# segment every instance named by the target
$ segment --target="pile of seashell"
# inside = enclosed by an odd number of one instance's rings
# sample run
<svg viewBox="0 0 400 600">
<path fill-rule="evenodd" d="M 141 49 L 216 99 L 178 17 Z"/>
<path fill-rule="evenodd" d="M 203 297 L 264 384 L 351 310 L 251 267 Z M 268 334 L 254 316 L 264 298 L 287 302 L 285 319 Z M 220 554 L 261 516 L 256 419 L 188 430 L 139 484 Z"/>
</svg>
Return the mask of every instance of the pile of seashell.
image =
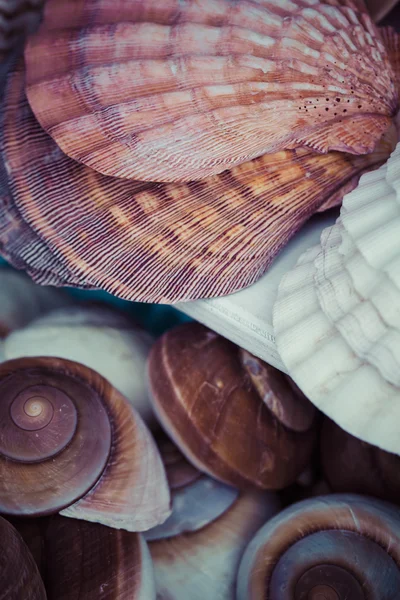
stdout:
<svg viewBox="0 0 400 600">
<path fill-rule="evenodd" d="M 1 114 L 0 139 L 0 251 L 12 265 L 26 270 L 40 284 L 101 288 L 128 300 L 166 303 L 227 294 L 253 283 L 263 274 L 282 247 L 312 214 L 340 203 L 344 194 L 355 187 L 361 174 L 384 163 L 396 144 L 398 48 L 397 33 L 375 25 L 362 0 L 211 0 L 203 3 L 195 0 L 47 0 L 40 29 L 28 39 L 23 59 L 17 60 L 7 77 Z M 378 8 L 371 2 L 375 17 L 380 18 L 391 3 Z"/>
<path fill-rule="evenodd" d="M 205 600 L 320 600 L 395 600 L 400 589 L 400 481 L 397 471 L 400 458 L 354 438 L 320 414 L 289 377 L 198 323 L 183 323 L 155 339 L 130 320 L 127 315 L 106 305 L 74 302 L 59 291 L 34 285 L 24 275 L 0 268 L 0 333 L 2 337 L 2 361 L 0 365 L 0 521 L 1 587 L 7 600 Z"/>
</svg>

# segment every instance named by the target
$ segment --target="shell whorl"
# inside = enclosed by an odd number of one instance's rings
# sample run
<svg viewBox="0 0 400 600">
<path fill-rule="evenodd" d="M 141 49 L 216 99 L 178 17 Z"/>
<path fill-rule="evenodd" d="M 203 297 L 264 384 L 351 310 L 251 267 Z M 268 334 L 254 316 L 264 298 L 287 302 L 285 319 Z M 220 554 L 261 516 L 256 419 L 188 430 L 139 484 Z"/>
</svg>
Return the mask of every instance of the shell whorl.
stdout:
<svg viewBox="0 0 400 600">
<path fill-rule="evenodd" d="M 354 495 L 333 495 L 303 501 L 288 508 L 272 519 L 258 532 L 245 551 L 238 574 L 238 600 L 260 600 L 266 598 L 270 600 L 345 600 L 349 598 L 356 600 L 390 600 L 400 585 L 400 555 L 399 551 L 400 521 L 397 508 L 387 503 Z"/>
</svg>

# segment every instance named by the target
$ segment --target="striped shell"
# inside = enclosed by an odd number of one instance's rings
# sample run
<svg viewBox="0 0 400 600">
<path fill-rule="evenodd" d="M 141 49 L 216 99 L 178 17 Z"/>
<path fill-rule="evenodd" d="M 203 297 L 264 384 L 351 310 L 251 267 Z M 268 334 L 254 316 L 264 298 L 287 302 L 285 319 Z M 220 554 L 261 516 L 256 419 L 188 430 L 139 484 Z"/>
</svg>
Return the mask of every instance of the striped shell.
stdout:
<svg viewBox="0 0 400 600">
<path fill-rule="evenodd" d="M 264 154 L 290 148 L 308 147 L 323 153 L 334 150 L 359 154 L 371 152 L 399 108 L 393 70 L 379 32 L 368 14 L 352 0 L 238 0 L 210 0 L 201 3 L 196 0 L 131 0 L 47 0 L 43 22 L 37 34 L 30 39 L 25 52 L 27 95 L 36 118 L 67 155 L 105 175 L 145 181 L 175 182 L 204 179 Z"/>
<path fill-rule="evenodd" d="M 290 374 L 308 398 L 341 427 L 352 435 L 392 453 L 400 454 L 400 441 L 398 430 L 400 415 L 400 174 L 400 143 L 388 161 L 378 170 L 363 176 L 358 187 L 344 198 L 341 215 L 336 224 L 322 233 L 320 245 L 311 249 L 300 258 L 296 267 L 283 278 L 274 309 L 274 321 L 278 349 Z"/>
<path fill-rule="evenodd" d="M 318 208 L 340 202 L 344 193 L 355 186 L 361 173 L 384 162 L 394 146 L 397 136 L 393 125 L 372 155 L 357 156 L 335 152 L 322 155 L 307 149 L 289 150 L 261 157 L 203 181 L 184 184 L 160 184 L 121 180 L 104 176 L 68 158 L 39 126 L 29 108 L 24 91 L 24 72 L 18 69 L 9 76 L 3 120 L 2 154 L 7 170 L 0 166 L 0 250 L 16 267 L 26 269 L 35 280 L 42 284 L 71 285 L 87 288 L 99 287 L 126 299 L 150 302 L 171 302 L 228 294 L 251 284 L 261 276 L 287 241 Z"/>
</svg>

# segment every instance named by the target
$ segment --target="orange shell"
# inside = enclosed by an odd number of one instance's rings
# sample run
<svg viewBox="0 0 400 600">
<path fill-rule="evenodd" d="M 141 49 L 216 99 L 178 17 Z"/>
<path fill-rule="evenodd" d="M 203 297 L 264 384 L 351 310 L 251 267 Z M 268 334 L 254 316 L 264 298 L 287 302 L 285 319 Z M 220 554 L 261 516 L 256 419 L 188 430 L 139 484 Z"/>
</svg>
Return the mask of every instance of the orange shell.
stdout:
<svg viewBox="0 0 400 600">
<path fill-rule="evenodd" d="M 323 153 L 334 150 L 356 154 L 371 152 L 398 109 L 393 70 L 378 30 L 365 10 L 351 0 L 323 0 L 318 3 L 300 0 L 284 3 L 280 0 L 209 0 L 202 2 L 190 0 L 47 0 L 44 20 L 37 34 L 29 40 L 25 54 L 27 70 L 27 93 L 30 104 L 39 122 L 67 155 L 105 175 L 138 180 L 168 182 L 201 180 L 264 154 L 291 148 L 308 147 Z"/>
<path fill-rule="evenodd" d="M 289 150 L 255 159 L 203 181 L 186 184 L 161 184 L 122 180 L 104 176 L 72 160 L 63 154 L 52 139 L 42 130 L 31 112 L 24 93 L 24 72 L 18 69 L 9 76 L 4 113 L 2 149 L 7 171 L 0 178 L 0 250 L 15 266 L 26 269 L 37 282 L 58 285 L 75 285 L 83 288 L 98 287 L 129 300 L 164 303 L 228 294 L 251 284 L 261 276 L 287 241 L 320 206 L 331 199 L 340 200 L 345 192 L 355 187 L 361 174 L 385 161 L 397 141 L 390 130 L 373 155 L 357 156 L 335 152 L 322 155 L 307 149 Z"/>
</svg>

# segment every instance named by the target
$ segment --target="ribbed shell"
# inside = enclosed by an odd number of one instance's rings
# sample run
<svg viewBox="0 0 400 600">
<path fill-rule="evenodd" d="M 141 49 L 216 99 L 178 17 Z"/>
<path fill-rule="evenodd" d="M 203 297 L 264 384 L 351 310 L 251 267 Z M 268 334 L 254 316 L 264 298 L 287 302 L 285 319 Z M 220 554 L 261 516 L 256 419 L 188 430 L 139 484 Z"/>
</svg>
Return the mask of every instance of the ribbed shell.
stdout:
<svg viewBox="0 0 400 600">
<path fill-rule="evenodd" d="M 320 245 L 306 252 L 300 259 L 296 267 L 282 279 L 274 311 L 274 321 L 279 351 L 292 377 L 309 399 L 346 431 L 389 452 L 400 454 L 400 441 L 398 431 L 400 416 L 400 258 L 400 143 L 389 160 L 378 170 L 363 176 L 357 189 L 344 198 L 341 216 L 337 223 L 323 232 Z"/>
<path fill-rule="evenodd" d="M 393 71 L 378 31 L 371 18 L 352 1 L 280 0 L 206 0 L 168 0 L 161 3 L 154 0 L 48 0 L 44 21 L 38 33 L 29 41 L 26 51 L 28 99 L 38 120 L 66 154 L 106 175 L 148 181 L 186 181 L 203 179 L 266 153 L 306 146 L 321 152 L 336 150 L 358 154 L 369 153 L 388 126 L 398 107 Z"/>
<path fill-rule="evenodd" d="M 38 282 L 102 288 L 125 299 L 154 302 L 170 302 L 228 294 L 249 285 L 258 279 L 288 240 L 318 207 L 328 201 L 335 203 L 357 183 L 360 173 L 384 161 L 394 146 L 394 125 L 374 154 L 362 156 L 347 155 L 337 152 L 321 155 L 305 149 L 287 151 L 261 157 L 202 182 L 183 184 L 161 184 L 125 181 L 104 176 L 66 157 L 35 120 L 24 95 L 23 71 L 17 70 L 9 79 L 3 129 L 3 158 L 7 168 L 0 191 L 0 249 L 13 264 L 26 269 Z"/>
<path fill-rule="evenodd" d="M 15 47 L 29 34 L 35 31 L 39 24 L 43 8 L 44 0 L 0 0 L 0 63 L 7 55 L 8 51 Z"/>
</svg>

